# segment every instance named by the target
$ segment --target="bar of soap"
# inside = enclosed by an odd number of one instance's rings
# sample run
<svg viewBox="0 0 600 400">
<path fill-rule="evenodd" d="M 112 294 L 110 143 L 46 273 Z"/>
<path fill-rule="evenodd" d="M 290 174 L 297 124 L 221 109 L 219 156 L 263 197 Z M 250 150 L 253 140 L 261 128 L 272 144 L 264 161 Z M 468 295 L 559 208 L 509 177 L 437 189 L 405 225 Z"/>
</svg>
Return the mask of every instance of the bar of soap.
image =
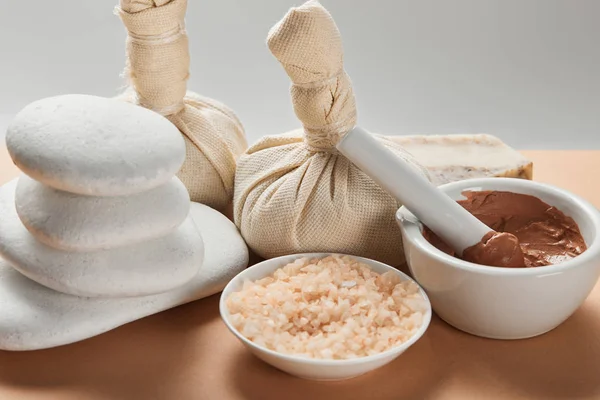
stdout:
<svg viewBox="0 0 600 400">
<path fill-rule="evenodd" d="M 36 240 L 21 222 L 17 213 L 14 198 L 18 178 L 0 187 L 0 255 L 16 269 L 31 279 L 52 289 L 74 295 L 96 297 L 116 297 L 141 296 L 163 292 L 183 285 L 188 282 L 195 276 L 202 265 L 204 254 L 203 240 L 193 220 L 189 217 L 174 231 L 168 235 L 160 238 L 134 245 L 92 252 L 68 252 L 52 248 Z"/>
<path fill-rule="evenodd" d="M 28 105 L 18 113 L 7 129 L 6 142 L 10 156 L 21 171 L 45 185 L 73 193 L 101 196 L 120 196 L 138 193 L 157 187 L 169 181 L 180 170 L 185 158 L 185 142 L 179 130 L 168 120 L 159 114 L 145 108 L 117 100 L 95 96 L 70 94 L 42 99 Z"/>
<path fill-rule="evenodd" d="M 23 224 L 36 239 L 45 244 L 54 248 L 67 251 L 94 251 L 131 245 L 158 238 L 169 234 L 185 220 L 189 212 L 190 202 L 187 189 L 177 177 L 158 187 L 141 193 L 128 196 L 85 196 L 62 191 L 49 187 L 23 175 L 18 180 L 15 199 L 17 212 Z"/>
<path fill-rule="evenodd" d="M 401 145 L 415 157 L 417 161 L 429 171 L 432 183 L 439 185 L 460 180 L 485 177 L 509 177 L 527 179 L 532 179 L 533 163 L 494 136 L 485 134 L 476 134 L 474 135 L 430 135 L 408 136 L 390 136 L 389 139 Z"/>
<path fill-rule="evenodd" d="M 206 248 L 204 263 L 192 281 L 181 287 L 164 293 L 142 297 L 105 299 L 78 297 L 60 293 L 33 282 L 15 270 L 5 261 L 0 258 L 0 350 L 35 350 L 59 346 L 83 340 L 100 334 L 130 322 L 168 309 L 183 304 L 206 297 L 221 291 L 228 282 L 248 265 L 248 249 L 234 224 L 221 214 L 207 206 L 192 202 L 190 213 L 203 236 Z"/>
</svg>

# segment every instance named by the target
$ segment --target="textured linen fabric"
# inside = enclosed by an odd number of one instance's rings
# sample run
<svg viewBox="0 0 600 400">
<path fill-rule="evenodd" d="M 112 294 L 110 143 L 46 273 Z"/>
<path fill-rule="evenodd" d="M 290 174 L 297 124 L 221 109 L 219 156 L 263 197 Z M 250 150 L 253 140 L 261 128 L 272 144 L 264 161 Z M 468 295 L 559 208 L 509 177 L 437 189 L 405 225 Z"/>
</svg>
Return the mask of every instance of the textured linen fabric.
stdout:
<svg viewBox="0 0 600 400">
<path fill-rule="evenodd" d="M 247 143 L 242 125 L 233 112 L 220 102 L 187 91 L 190 60 L 187 35 L 185 31 L 184 20 L 188 0 L 121 0 L 120 7 L 116 9 L 128 32 L 127 45 L 127 63 L 126 74 L 132 87 L 119 97 L 162 114 L 178 127 L 184 137 L 186 145 L 186 160 L 177 175 L 187 188 L 192 201 L 202 203 L 221 211 L 225 210 L 232 201 L 236 159 L 247 149 Z"/>
<path fill-rule="evenodd" d="M 402 263 L 403 255 L 400 231 L 395 222 L 395 213 L 400 204 L 335 149 L 335 145 L 356 123 L 356 106 L 351 82 L 343 67 L 343 52 L 341 36 L 330 14 L 316 1 L 310 1 L 299 7 L 291 9 L 284 18 L 271 29 L 268 36 L 268 48 L 281 63 L 292 81 L 291 94 L 295 112 L 303 125 L 303 129 L 279 135 L 264 137 L 249 149 L 238 161 L 235 183 L 234 208 L 234 219 L 247 243 L 258 255 L 267 258 L 298 252 L 337 252 L 367 257 L 393 264 Z M 428 175 L 402 147 L 383 137 L 379 137 L 389 148 L 423 174 Z"/>
</svg>

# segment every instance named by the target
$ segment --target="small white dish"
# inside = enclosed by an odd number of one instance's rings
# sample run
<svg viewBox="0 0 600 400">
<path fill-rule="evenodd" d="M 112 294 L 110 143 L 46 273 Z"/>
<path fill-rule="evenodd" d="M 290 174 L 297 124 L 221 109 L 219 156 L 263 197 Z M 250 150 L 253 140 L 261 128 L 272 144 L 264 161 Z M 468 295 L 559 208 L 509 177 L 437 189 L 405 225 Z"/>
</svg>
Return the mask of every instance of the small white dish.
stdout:
<svg viewBox="0 0 600 400">
<path fill-rule="evenodd" d="M 588 248 L 584 253 L 575 258 L 556 265 L 531 268 L 506 268 L 483 266 L 461 260 L 444 253 L 433 246 L 423 236 L 421 222 L 404 207 L 399 209 L 396 216 L 402 232 L 405 255 L 412 275 L 428 294 L 436 314 L 451 325 L 463 331 L 479 336 L 496 339 L 521 339 L 536 336 L 552 330 L 563 322 L 579 308 L 594 287 L 600 275 L 600 213 L 589 202 L 563 189 L 531 181 L 512 178 L 484 178 L 453 182 L 439 187 L 454 200 L 464 199 L 462 192 L 492 190 L 507 191 L 535 196 L 573 218 L 578 225 Z"/>
<path fill-rule="evenodd" d="M 276 270 L 300 258 L 323 258 L 332 254 L 329 253 L 304 253 L 284 256 L 267 260 L 246 269 L 233 278 L 222 292 L 219 305 L 221 317 L 228 328 L 255 356 L 278 369 L 301 378 L 315 380 L 340 380 L 352 378 L 369 372 L 389 363 L 395 359 L 416 342 L 426 331 L 430 323 L 432 312 L 428 297 L 421 288 L 420 293 L 426 301 L 428 309 L 424 316 L 423 323 L 416 333 L 407 342 L 381 353 L 375 355 L 353 359 L 343 360 L 325 360 L 282 354 L 258 345 L 245 337 L 233 327 L 229 320 L 230 315 L 226 305 L 226 300 L 231 293 L 241 290 L 244 280 L 254 281 L 270 275 Z M 354 258 L 369 265 L 373 271 L 381 274 L 390 271 L 397 273 L 402 280 L 415 281 L 400 271 L 388 265 L 369 259 L 351 256 Z"/>
</svg>

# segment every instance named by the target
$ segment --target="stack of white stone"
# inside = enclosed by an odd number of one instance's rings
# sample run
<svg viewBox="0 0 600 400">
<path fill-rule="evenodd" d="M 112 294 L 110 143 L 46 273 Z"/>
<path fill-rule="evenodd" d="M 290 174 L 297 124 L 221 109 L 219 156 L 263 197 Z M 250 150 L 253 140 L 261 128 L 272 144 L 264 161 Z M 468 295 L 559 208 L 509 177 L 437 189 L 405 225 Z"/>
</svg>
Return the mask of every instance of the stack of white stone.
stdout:
<svg viewBox="0 0 600 400">
<path fill-rule="evenodd" d="M 13 161 L 26 174 L 0 188 L 0 254 L 4 260 L 0 260 L 0 348 L 18 350 L 52 347 L 90 337 L 127 322 L 219 291 L 233 276 L 248 264 L 247 247 L 231 222 L 210 208 L 190 202 L 186 188 L 175 175 L 185 159 L 185 143 L 178 129 L 162 116 L 140 107 L 115 100 L 83 95 L 65 95 L 37 101 L 23 109 L 8 128 L 6 142 Z M 205 242 L 219 248 L 205 250 Z"/>
</svg>

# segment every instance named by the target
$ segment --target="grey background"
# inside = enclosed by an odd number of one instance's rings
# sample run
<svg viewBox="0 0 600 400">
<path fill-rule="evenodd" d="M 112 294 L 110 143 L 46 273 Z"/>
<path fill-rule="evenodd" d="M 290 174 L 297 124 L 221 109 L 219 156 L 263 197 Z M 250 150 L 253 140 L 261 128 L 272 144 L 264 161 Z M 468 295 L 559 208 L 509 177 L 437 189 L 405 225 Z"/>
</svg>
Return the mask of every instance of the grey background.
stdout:
<svg viewBox="0 0 600 400">
<path fill-rule="evenodd" d="M 336 20 L 344 38 L 346 68 L 356 87 L 360 124 L 370 130 L 387 134 L 491 133 L 520 149 L 562 148 L 577 149 L 600 148 L 600 22 L 600 1 L 594 0 L 321 0 Z M 120 76 L 124 63 L 125 32 L 120 20 L 112 13 L 116 0 L 74 0 L 32 1 L 0 0 L 0 133 L 18 109 L 38 98 L 65 93 L 86 93 L 112 97 L 124 83 Z M 287 0 L 189 0 L 187 22 L 192 58 L 190 89 L 220 100 L 232 107 L 245 125 L 250 142 L 265 134 L 275 134 L 298 127 L 288 95 L 289 80 L 264 43 L 268 30 L 291 7 L 302 2 Z"/>
</svg>

